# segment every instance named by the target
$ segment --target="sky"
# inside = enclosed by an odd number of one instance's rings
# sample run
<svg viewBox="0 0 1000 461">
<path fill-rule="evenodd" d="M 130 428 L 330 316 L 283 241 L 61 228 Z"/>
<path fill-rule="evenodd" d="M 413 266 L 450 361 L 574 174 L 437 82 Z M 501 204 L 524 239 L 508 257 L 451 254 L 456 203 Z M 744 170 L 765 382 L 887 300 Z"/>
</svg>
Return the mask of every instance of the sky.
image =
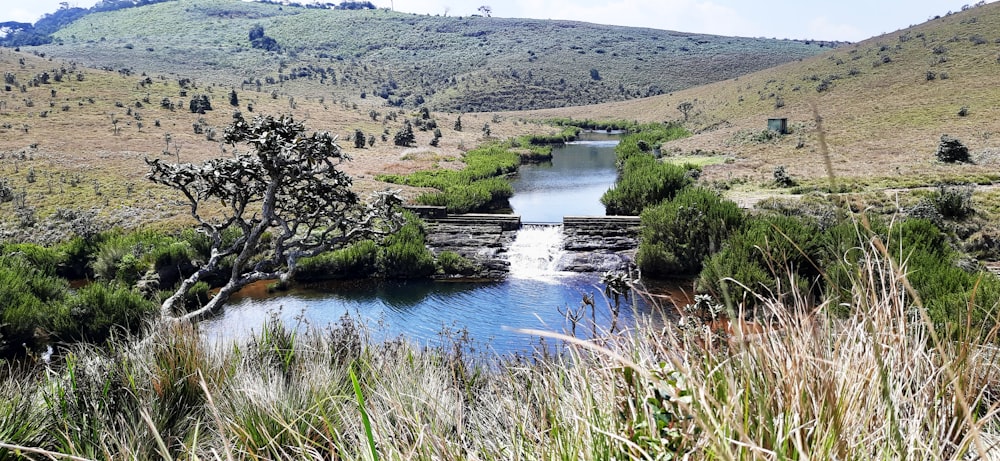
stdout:
<svg viewBox="0 0 1000 461">
<path fill-rule="evenodd" d="M 575 20 L 596 23 L 734 36 L 849 41 L 854 42 L 914 25 L 950 11 L 959 11 L 963 5 L 975 3 L 976 0 L 841 0 L 837 1 L 787 0 L 756 1 L 738 0 L 371 0 L 377 7 L 390 7 L 402 12 L 456 16 L 476 14 L 479 6 L 488 5 L 495 17 L 508 17 Z M 43 14 L 57 10 L 61 0 L 0 0 L 0 21 L 36 22 Z M 64 0 L 72 7 L 90 7 L 98 0 Z M 323 3 L 340 3 L 340 0 L 322 0 Z M 314 0 L 297 0 L 308 4 Z"/>
</svg>

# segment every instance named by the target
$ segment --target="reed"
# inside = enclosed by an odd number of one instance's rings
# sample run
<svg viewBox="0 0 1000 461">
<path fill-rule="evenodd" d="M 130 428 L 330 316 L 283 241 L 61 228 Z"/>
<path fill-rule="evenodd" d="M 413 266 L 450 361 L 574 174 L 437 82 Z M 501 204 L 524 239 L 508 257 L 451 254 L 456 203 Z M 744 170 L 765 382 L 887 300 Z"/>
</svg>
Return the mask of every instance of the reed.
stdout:
<svg viewBox="0 0 1000 461">
<path fill-rule="evenodd" d="M 584 340 L 552 332 L 534 352 L 500 357 L 470 354 L 466 337 L 456 333 L 438 347 L 419 346 L 403 340 L 371 342 L 365 324 L 348 319 L 328 328 L 271 322 L 247 341 L 208 345 L 193 327 L 154 329 L 148 341 L 135 342 L 121 336 L 105 347 L 78 345 L 61 352 L 62 359 L 26 372 L 7 372 L 0 390 L 3 412 L 29 417 L 0 417 L 3 456 L 105 459 L 585 459 L 966 459 L 987 454 L 998 441 L 998 361 L 995 329 L 977 328 L 970 314 L 961 336 L 940 333 L 910 282 L 908 260 L 897 255 L 893 238 L 858 232 L 847 294 L 834 302 L 815 302 L 792 283 L 777 284 L 788 291 L 752 292 L 769 322 L 754 325 L 739 321 L 744 304 L 728 305 L 729 320 L 664 322 L 657 318 L 616 332 L 600 331 Z"/>
</svg>

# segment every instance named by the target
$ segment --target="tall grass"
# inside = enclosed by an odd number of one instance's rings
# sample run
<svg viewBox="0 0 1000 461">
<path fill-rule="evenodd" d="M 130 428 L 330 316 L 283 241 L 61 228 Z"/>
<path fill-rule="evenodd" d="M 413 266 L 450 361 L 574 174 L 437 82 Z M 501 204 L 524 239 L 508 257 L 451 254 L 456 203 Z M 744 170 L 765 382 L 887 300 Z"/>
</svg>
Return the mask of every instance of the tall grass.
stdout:
<svg viewBox="0 0 1000 461">
<path fill-rule="evenodd" d="M 857 262 L 850 276 L 849 316 L 831 315 L 832 303 L 814 304 L 788 284 L 790 293 L 754 293 L 772 321 L 755 329 L 740 322 L 691 323 L 652 321 L 587 340 L 569 338 L 559 353 L 544 347 L 533 353 L 491 359 L 466 355 L 459 336 L 452 345 L 428 349 L 403 341 L 372 343 L 358 324 L 347 320 L 332 328 L 292 328 L 279 322 L 269 323 L 250 341 L 209 346 L 189 327 L 171 327 L 138 344 L 124 340 L 106 350 L 82 345 L 63 352 L 64 360 L 29 373 L 7 373 L 0 389 L 0 408 L 26 417 L 0 417 L 1 447 L 23 446 L 40 453 L 111 459 L 373 459 L 483 459 L 967 459 L 986 454 L 1000 438 L 997 420 L 1000 365 L 995 347 L 996 331 L 971 328 L 953 340 L 940 335 L 909 283 L 907 261 L 893 257 L 894 241 L 872 236 L 859 238 Z M 729 305 L 734 319 L 742 306 Z"/>
</svg>

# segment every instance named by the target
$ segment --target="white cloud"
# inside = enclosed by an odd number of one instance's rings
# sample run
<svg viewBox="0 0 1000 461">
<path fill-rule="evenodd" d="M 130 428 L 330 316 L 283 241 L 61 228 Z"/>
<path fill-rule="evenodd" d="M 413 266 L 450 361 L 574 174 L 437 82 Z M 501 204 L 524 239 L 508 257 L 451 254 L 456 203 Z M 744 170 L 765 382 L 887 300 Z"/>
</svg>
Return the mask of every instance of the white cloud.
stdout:
<svg viewBox="0 0 1000 461">
<path fill-rule="evenodd" d="M 599 2 L 574 0 L 562 0 L 539 2 L 535 0 L 516 0 L 512 2 L 513 15 L 499 10 L 495 12 L 501 16 L 512 15 L 538 18 L 574 20 L 602 24 L 621 25 L 683 31 L 695 31 L 720 34 L 749 33 L 752 28 L 745 20 L 741 19 L 734 9 L 709 1 L 679 0 L 616 0 Z"/>
</svg>

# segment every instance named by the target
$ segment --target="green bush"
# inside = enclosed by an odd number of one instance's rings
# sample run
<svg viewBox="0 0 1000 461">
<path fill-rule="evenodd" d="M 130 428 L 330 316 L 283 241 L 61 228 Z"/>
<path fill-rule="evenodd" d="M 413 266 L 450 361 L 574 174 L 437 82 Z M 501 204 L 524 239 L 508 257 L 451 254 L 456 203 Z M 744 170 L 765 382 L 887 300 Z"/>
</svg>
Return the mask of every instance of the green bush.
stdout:
<svg viewBox="0 0 1000 461">
<path fill-rule="evenodd" d="M 192 310 L 205 305 L 210 299 L 209 293 L 211 288 L 205 281 L 199 281 L 190 288 L 189 288 L 185 294 L 185 304 L 189 310 Z"/>
<path fill-rule="evenodd" d="M 36 266 L 31 259 L 20 254 L 0 255 L 0 350 L 10 350 L 14 348 L 20 348 L 22 344 L 33 345 L 35 341 L 35 333 L 48 331 L 52 320 L 56 315 L 57 307 L 68 294 L 68 283 L 63 279 L 56 277 L 53 272 L 44 270 L 44 266 Z"/>
<path fill-rule="evenodd" d="M 631 155 L 626 162 L 616 184 L 601 197 L 601 203 L 604 204 L 608 215 L 639 215 L 644 208 L 672 198 L 681 190 L 693 182 L 689 168 L 659 161 L 650 154 Z"/>
<path fill-rule="evenodd" d="M 786 296 L 791 292 L 791 283 L 803 296 L 816 295 L 819 272 L 814 260 L 820 244 L 818 240 L 819 228 L 813 221 L 778 215 L 768 215 L 751 219 L 741 231 L 731 236 L 721 250 L 706 261 L 700 275 L 698 284 L 699 290 L 711 294 L 717 299 L 727 299 L 750 307 L 756 304 L 755 294 L 771 293 Z"/>
<path fill-rule="evenodd" d="M 698 273 L 702 267 L 702 262 L 709 256 L 720 249 L 724 241 L 743 225 L 743 213 L 736 203 L 723 199 L 715 192 L 702 188 L 687 188 L 678 193 L 674 199 L 645 209 L 641 215 L 642 224 L 640 244 L 637 255 L 637 262 L 643 274 L 654 277 L 673 276 Z"/>
<path fill-rule="evenodd" d="M 607 215 L 639 215 L 645 207 L 658 204 L 664 200 L 671 199 L 679 191 L 693 182 L 693 171 L 698 171 L 697 167 L 688 165 L 682 166 L 661 162 L 650 152 L 653 146 L 659 146 L 664 142 L 685 137 L 691 134 L 679 124 L 652 124 L 633 126 L 634 132 L 623 137 L 616 148 L 616 164 L 620 173 L 616 185 L 602 196 L 601 201 L 605 206 Z"/>
<path fill-rule="evenodd" d="M 909 281 L 920 296 L 924 307 L 939 333 L 945 334 L 954 339 L 966 329 L 966 321 L 975 329 L 972 333 L 990 330 L 996 322 L 997 307 L 1000 302 L 1000 282 L 995 275 L 984 271 L 968 271 L 958 266 L 959 253 L 951 247 L 947 235 L 931 222 L 923 219 L 908 219 L 890 229 L 887 246 L 897 262 L 905 264 Z"/>
<path fill-rule="evenodd" d="M 699 290 L 751 308 L 755 305 L 754 294 L 769 292 L 788 296 L 792 284 L 808 301 L 824 299 L 835 313 L 848 313 L 856 287 L 898 283 L 896 274 L 884 267 L 883 280 L 858 280 L 859 275 L 873 272 L 861 267 L 860 256 L 875 250 L 871 243 L 877 238 L 898 266 L 905 269 L 908 281 L 919 296 L 923 307 L 939 333 L 955 340 L 962 334 L 977 334 L 993 329 L 1000 300 L 1000 279 L 988 272 L 959 267 L 960 255 L 951 245 L 948 236 L 928 219 L 907 219 L 889 224 L 871 215 L 861 225 L 853 219 L 846 219 L 822 232 L 811 219 L 769 215 L 750 220 L 742 232 L 733 235 L 721 251 L 707 260 L 699 278 Z"/>
<path fill-rule="evenodd" d="M 379 248 L 376 242 L 369 240 L 365 240 L 344 248 L 324 253 L 315 257 L 302 259 L 299 263 L 299 267 L 294 280 L 305 282 L 333 279 L 362 278 L 373 275 L 377 269 L 376 264 Z"/>
<path fill-rule="evenodd" d="M 386 238 L 379 252 L 376 263 L 380 275 L 391 278 L 417 278 L 431 276 L 435 271 L 434 257 L 425 245 L 424 232 L 421 222 L 416 216 L 408 213 L 406 224 L 399 230 Z"/>
<path fill-rule="evenodd" d="M 83 279 L 88 277 L 91 258 L 96 249 L 95 242 L 91 239 L 87 239 L 78 236 L 56 245 L 54 249 L 63 255 L 57 270 L 57 275 L 71 279 Z"/>
<path fill-rule="evenodd" d="M 28 243 L 20 244 L 0 244 L 0 256 L 8 256 L 20 258 L 30 263 L 41 272 L 54 275 L 62 264 L 66 261 L 68 255 L 54 248 L 47 248 L 40 245 Z"/>
<path fill-rule="evenodd" d="M 442 191 L 423 194 L 417 198 L 416 202 L 422 205 L 439 206 L 445 206 L 450 213 L 464 213 L 487 210 L 494 205 L 510 198 L 513 194 L 513 189 L 509 182 L 500 178 L 491 178 L 474 182 L 470 184 L 451 186 Z"/>
<path fill-rule="evenodd" d="M 112 282 L 95 282 L 77 290 L 74 296 L 68 298 L 62 308 L 62 313 L 54 327 L 55 332 L 63 339 L 80 339 L 97 342 L 105 341 L 115 329 L 127 332 L 135 333 L 150 319 L 157 313 L 157 306 L 137 292 L 118 283 Z"/>
<path fill-rule="evenodd" d="M 466 276 L 474 274 L 476 269 L 473 263 L 457 253 L 450 251 L 442 251 L 437 258 L 437 265 L 442 273 L 450 275 L 464 275 Z"/>
<path fill-rule="evenodd" d="M 155 258 L 160 256 L 161 248 L 176 242 L 175 238 L 151 231 L 139 231 L 128 233 L 117 230 L 101 236 L 91 266 L 97 279 L 108 281 L 116 280 L 130 286 L 134 284 L 145 272 L 154 266 Z"/>
<path fill-rule="evenodd" d="M 510 183 L 500 177 L 515 172 L 520 163 L 519 155 L 501 146 L 494 144 L 469 151 L 463 159 L 467 166 L 460 171 L 446 170 L 436 170 L 416 172 L 406 176 L 394 175 L 380 175 L 376 178 L 382 181 L 419 187 L 431 187 L 440 191 L 425 194 L 417 198 L 417 202 L 424 205 L 446 206 L 451 213 L 463 213 L 473 211 L 485 211 L 495 204 L 508 198 L 514 193 Z"/>
<path fill-rule="evenodd" d="M 629 159 L 634 156 L 644 156 L 648 155 L 653 146 L 658 146 L 665 142 L 686 137 L 691 134 L 679 124 L 666 124 L 652 123 L 632 127 L 633 132 L 622 137 L 616 149 L 616 163 L 620 171 L 624 171 Z"/>
</svg>

